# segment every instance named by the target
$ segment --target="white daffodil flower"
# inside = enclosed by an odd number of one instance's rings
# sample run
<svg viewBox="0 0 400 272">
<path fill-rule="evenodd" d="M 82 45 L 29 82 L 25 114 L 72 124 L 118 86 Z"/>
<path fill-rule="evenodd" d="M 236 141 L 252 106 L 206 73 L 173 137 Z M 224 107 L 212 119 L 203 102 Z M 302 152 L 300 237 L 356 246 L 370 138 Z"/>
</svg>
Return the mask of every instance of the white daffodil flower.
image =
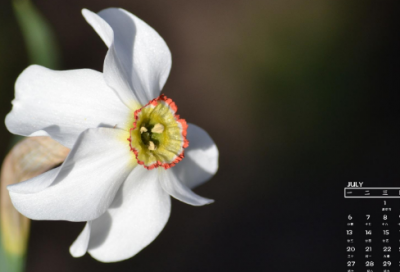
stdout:
<svg viewBox="0 0 400 272">
<path fill-rule="evenodd" d="M 6 126 L 10 132 L 25 136 L 39 136 L 48 135 L 65 146 L 71 148 L 71 152 L 61 166 L 29 180 L 8 187 L 13 204 L 21 213 L 31 219 L 48 220 L 88 221 L 85 228 L 70 248 L 71 255 L 78 257 L 88 252 L 96 259 L 103 262 L 114 262 L 132 257 L 154 240 L 166 224 L 170 213 L 170 196 L 191 205 L 200 206 L 214 202 L 197 195 L 190 189 L 210 179 L 218 170 L 218 150 L 210 136 L 202 129 L 185 121 L 176 115 L 177 107 L 173 101 L 160 93 L 169 75 L 171 64 L 171 54 L 166 44 L 157 32 L 137 17 L 122 9 L 110 8 L 96 14 L 84 9 L 83 15 L 109 48 L 105 60 L 103 73 L 87 69 L 60 71 L 55 71 L 36 65 L 28 67 L 17 79 L 12 111 L 6 117 Z"/>
</svg>

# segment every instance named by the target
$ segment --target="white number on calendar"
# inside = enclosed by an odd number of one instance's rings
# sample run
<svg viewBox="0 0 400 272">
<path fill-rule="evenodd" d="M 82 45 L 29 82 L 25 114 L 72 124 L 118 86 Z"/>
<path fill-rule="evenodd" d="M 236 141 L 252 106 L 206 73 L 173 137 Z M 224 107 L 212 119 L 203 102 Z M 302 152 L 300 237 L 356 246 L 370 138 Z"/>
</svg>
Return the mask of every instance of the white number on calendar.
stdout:
<svg viewBox="0 0 400 272">
<path fill-rule="evenodd" d="M 347 264 L 348 267 L 355 266 L 355 261 L 348 261 Z"/>
<path fill-rule="evenodd" d="M 389 261 L 383 261 L 383 265 L 384 267 L 388 267 L 391 266 L 391 262 Z"/>
<path fill-rule="evenodd" d="M 391 247 L 389 246 L 387 247 L 383 247 L 383 251 L 386 252 L 391 252 Z"/>
<path fill-rule="evenodd" d="M 365 251 L 367 252 L 371 252 L 372 251 L 372 247 L 367 247 L 369 246 L 365 247 Z M 400 247 L 399 250 L 400 252 Z"/>
<path fill-rule="evenodd" d="M 348 245 L 347 250 L 347 252 L 355 252 L 355 247 L 349 247 Z"/>
<path fill-rule="evenodd" d="M 372 261 L 366 261 L 365 264 L 367 267 L 373 267 L 374 266 L 374 262 Z"/>
</svg>

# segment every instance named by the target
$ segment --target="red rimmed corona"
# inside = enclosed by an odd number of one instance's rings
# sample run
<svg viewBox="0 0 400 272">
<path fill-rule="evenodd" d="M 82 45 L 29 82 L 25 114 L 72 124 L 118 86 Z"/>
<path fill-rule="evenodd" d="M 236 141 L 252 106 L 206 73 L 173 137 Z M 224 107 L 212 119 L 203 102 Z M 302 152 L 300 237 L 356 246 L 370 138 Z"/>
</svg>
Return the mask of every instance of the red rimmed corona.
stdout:
<svg viewBox="0 0 400 272">
<path fill-rule="evenodd" d="M 187 139 L 187 122 L 176 114 L 177 110 L 176 104 L 169 98 L 162 94 L 157 98 L 152 100 L 147 104 L 134 112 L 134 121 L 133 126 L 130 130 L 130 136 L 128 140 L 130 143 L 130 148 L 134 153 L 139 164 L 150 170 L 158 167 L 162 167 L 166 169 L 173 167 L 184 158 L 184 149 L 188 147 L 189 143 Z"/>
</svg>

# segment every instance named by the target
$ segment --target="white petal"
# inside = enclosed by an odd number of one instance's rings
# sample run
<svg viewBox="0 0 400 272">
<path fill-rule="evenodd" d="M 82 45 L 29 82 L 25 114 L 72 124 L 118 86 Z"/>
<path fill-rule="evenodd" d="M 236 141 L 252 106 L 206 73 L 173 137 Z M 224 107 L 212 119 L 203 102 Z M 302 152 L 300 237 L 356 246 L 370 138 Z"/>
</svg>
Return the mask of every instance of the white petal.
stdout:
<svg viewBox="0 0 400 272">
<path fill-rule="evenodd" d="M 123 9 L 111 8 L 102 11 L 97 14 L 100 18 L 96 18 L 95 14 L 88 11 L 83 12 L 84 16 L 108 46 L 109 50 L 106 57 L 104 65 L 104 75 L 107 82 L 119 95 L 123 101 L 138 101 L 143 105 L 147 103 L 158 96 L 168 77 L 171 66 L 171 54 L 165 42 L 156 31 L 140 19 Z M 113 32 L 113 40 L 110 44 L 110 39 L 109 28 L 106 27 L 104 21 L 108 23 Z"/>
<path fill-rule="evenodd" d="M 114 262 L 123 260 L 132 257 L 153 241 L 158 235 L 164 227 L 169 217 L 170 211 L 170 198 L 159 185 L 157 178 L 157 170 L 148 170 L 143 167 L 137 166 L 122 186 L 108 212 L 92 222 L 91 235 L 88 252 L 96 259 L 103 262 Z"/>
<path fill-rule="evenodd" d="M 25 136 L 31 136 L 48 135 L 70 149 L 81 132 L 88 128 L 103 126 L 114 127 L 115 125 L 125 128 L 129 126 L 131 111 L 121 102 L 112 89 L 107 86 L 101 73 L 96 71 L 86 69 L 63 71 L 54 71 L 37 65 L 33 65 L 24 70 L 17 80 L 15 87 L 15 97 L 12 111 L 6 116 L 6 126 L 10 132 Z"/>
<path fill-rule="evenodd" d="M 173 197 L 181 201 L 194 206 L 200 206 L 208 204 L 215 202 L 210 199 L 204 198 L 196 194 L 180 181 L 178 179 L 173 172 L 169 168 L 168 170 L 160 169 L 160 181 L 159 179 L 160 184 L 165 191 Z"/>
<path fill-rule="evenodd" d="M 91 228 L 91 221 L 87 222 L 83 230 L 78 237 L 71 246 L 70 249 L 70 254 L 74 257 L 82 257 L 87 251 L 87 250 L 89 243 Z"/>
<path fill-rule="evenodd" d="M 96 14 L 86 9 L 82 9 L 82 14 L 86 20 L 93 28 L 101 38 L 103 40 L 107 47 L 110 47 L 113 41 L 114 34 L 112 29 L 111 27 L 106 21 Z"/>
<path fill-rule="evenodd" d="M 40 220 L 55 220 L 86 221 L 94 219 L 103 214 L 108 208 L 120 186 L 132 170 L 136 163 L 134 155 L 129 149 L 128 141 L 124 141 L 130 134 L 123 130 L 104 128 L 88 129 L 82 133 L 62 166 L 58 169 L 59 173 L 56 177 L 49 172 L 27 181 L 7 187 L 10 192 L 11 199 L 16 209 L 28 218 Z M 29 189 L 33 187 L 30 183 L 40 184 L 50 185 L 41 191 L 33 192 Z"/>
<path fill-rule="evenodd" d="M 187 137 L 189 141 L 189 147 L 185 151 L 185 158 L 174 167 L 171 169 L 178 178 L 190 188 L 193 188 L 209 180 L 218 170 L 218 161 L 219 153 L 215 144 L 209 135 L 201 128 L 193 124 L 189 124 Z"/>
<path fill-rule="evenodd" d="M 59 167 L 52 169 L 40 175 L 25 181 L 21 182 L 20 183 L 8 186 L 7 188 L 12 188 L 13 191 L 19 193 L 24 194 L 35 193 L 39 192 L 43 190 L 51 185 L 58 174 L 60 169 L 60 167 Z"/>
</svg>

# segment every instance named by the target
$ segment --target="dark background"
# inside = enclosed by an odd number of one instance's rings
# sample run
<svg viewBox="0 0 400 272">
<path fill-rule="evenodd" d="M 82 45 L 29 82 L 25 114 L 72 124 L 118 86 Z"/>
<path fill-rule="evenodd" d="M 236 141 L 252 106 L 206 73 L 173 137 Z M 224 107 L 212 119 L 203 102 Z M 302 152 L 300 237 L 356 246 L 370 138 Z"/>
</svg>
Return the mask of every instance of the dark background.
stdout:
<svg viewBox="0 0 400 272">
<path fill-rule="evenodd" d="M 83 227 L 84 223 L 33 221 L 27 263 L 27 272 L 66 271 L 269 271 L 277 272 L 300 271 L 345 271 L 345 226 L 348 202 L 343 200 L 343 187 L 350 181 L 364 181 L 368 186 L 400 185 L 398 165 L 399 161 L 399 50 L 397 21 L 399 12 L 398 1 L 298 0 L 211 1 L 179 0 L 174 1 L 156 0 L 143 1 L 129 0 L 32 0 L 52 26 L 62 53 L 62 69 L 92 68 L 101 71 L 106 51 L 104 44 L 82 17 L 80 11 L 84 7 L 96 12 L 107 7 L 121 7 L 135 14 L 157 30 L 167 43 L 172 53 L 173 67 L 163 92 L 176 102 L 181 116 L 205 129 L 213 137 L 220 151 L 220 167 L 216 177 L 196 190 L 198 194 L 217 200 L 213 205 L 197 208 L 174 201 L 170 221 L 156 240 L 136 256 L 120 263 L 104 264 L 96 261 L 88 255 L 76 260 L 69 255 L 68 249 Z M 24 43 L 9 1 L 0 0 L 0 115 L 4 116 L 10 111 L 14 82 L 19 73 L 29 64 Z M 1 129 L 0 155 L 5 156 L 11 136 L 3 125 Z"/>
</svg>

